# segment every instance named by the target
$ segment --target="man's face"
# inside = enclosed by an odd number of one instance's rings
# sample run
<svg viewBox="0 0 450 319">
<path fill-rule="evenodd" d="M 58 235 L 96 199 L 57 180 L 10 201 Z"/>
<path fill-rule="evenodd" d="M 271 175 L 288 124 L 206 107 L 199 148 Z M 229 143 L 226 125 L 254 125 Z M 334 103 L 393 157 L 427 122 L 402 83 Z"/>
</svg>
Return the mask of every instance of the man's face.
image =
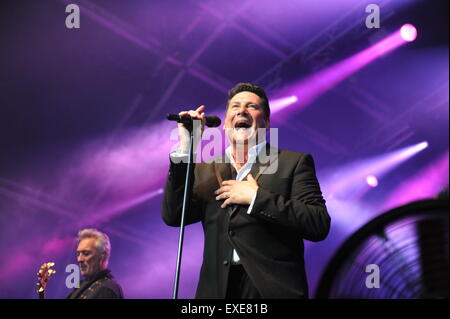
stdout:
<svg viewBox="0 0 450 319">
<path fill-rule="evenodd" d="M 98 273 L 102 269 L 101 264 L 103 257 L 101 253 L 97 249 L 95 246 L 96 242 L 96 238 L 85 238 L 80 241 L 77 248 L 77 259 L 80 269 L 81 274 L 85 277 L 91 277 Z"/>
<path fill-rule="evenodd" d="M 263 128 L 267 129 L 271 126 L 269 120 L 265 118 L 264 110 L 263 110 L 261 98 L 257 95 L 251 92 L 244 91 L 237 94 L 229 101 L 225 121 L 224 128 L 231 143 L 236 143 L 243 144 L 248 143 L 249 139 L 254 139 L 255 143 L 260 142 L 265 138 L 265 135 L 258 137 L 262 140 L 257 141 L 258 132 L 257 128 Z"/>
</svg>

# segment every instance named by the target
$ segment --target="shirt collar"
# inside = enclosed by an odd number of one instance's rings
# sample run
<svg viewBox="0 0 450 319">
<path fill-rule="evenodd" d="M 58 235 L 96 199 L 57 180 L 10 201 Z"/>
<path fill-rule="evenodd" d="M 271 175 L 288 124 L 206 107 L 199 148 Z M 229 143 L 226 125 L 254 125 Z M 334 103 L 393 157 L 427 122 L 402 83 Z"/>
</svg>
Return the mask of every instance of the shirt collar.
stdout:
<svg viewBox="0 0 450 319">
<path fill-rule="evenodd" d="M 263 148 L 266 146 L 267 142 L 265 139 L 264 141 L 252 147 L 248 150 L 248 162 L 249 162 L 253 163 L 261 150 Z M 234 159 L 232 155 L 232 147 L 231 145 L 227 147 L 225 151 L 226 155 L 230 160 L 233 165 L 235 165 L 235 163 Z"/>
</svg>

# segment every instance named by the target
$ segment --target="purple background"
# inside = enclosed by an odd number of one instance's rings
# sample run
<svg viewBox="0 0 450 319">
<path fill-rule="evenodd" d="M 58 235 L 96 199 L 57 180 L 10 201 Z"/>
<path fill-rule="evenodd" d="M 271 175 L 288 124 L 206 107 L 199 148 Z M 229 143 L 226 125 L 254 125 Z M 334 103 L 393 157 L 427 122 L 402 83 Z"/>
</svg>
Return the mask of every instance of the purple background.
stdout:
<svg viewBox="0 0 450 319">
<path fill-rule="evenodd" d="M 208 113 L 222 115 L 228 90 L 237 82 L 250 81 L 262 85 L 273 98 L 297 93 L 288 91 L 297 83 L 367 48 L 407 23 L 413 23 L 419 31 L 417 40 L 373 61 L 302 107 L 294 104 L 272 116 L 272 127 L 279 127 L 279 147 L 313 154 L 319 179 L 332 217 L 332 229 L 328 239 L 319 243 L 307 243 L 305 255 L 311 296 L 327 262 L 342 242 L 367 221 L 389 209 L 413 200 L 434 196 L 448 181 L 448 1 L 378 1 L 381 8 L 381 29 L 365 28 L 365 6 L 373 1 L 349 0 L 294 1 L 290 0 L 174 1 L 115 0 L 65 1 L 52 0 L 28 1 L 2 1 L 0 20 L 0 298 L 35 298 L 35 274 L 44 261 L 55 261 L 57 272 L 49 286 L 48 298 L 62 298 L 70 292 L 65 286 L 65 265 L 76 262 L 74 237 L 80 228 L 95 227 L 109 233 L 112 243 L 111 268 L 128 298 L 171 298 L 179 230 L 164 225 L 160 217 L 161 193 L 168 167 L 168 153 L 174 143 L 168 137 L 175 124 L 164 121 L 165 114 L 206 104 Z M 201 225 L 187 226 L 180 284 L 180 298 L 192 298 L 195 292 L 203 248 Z M 336 191 L 337 182 L 358 179 L 358 172 L 370 170 L 374 162 L 387 165 L 375 189 L 366 186 L 345 185 Z M 70 3 L 80 4 L 82 28 L 69 30 L 65 26 L 65 6 Z M 397 159 L 394 152 L 422 142 L 429 142 L 428 148 L 407 158 Z"/>
</svg>

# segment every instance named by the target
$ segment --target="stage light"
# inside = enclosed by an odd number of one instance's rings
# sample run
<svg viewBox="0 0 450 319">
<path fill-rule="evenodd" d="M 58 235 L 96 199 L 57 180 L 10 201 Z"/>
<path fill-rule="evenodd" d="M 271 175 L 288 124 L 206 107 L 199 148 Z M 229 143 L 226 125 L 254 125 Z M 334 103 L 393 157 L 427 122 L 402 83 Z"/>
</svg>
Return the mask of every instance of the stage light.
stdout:
<svg viewBox="0 0 450 319">
<path fill-rule="evenodd" d="M 294 95 L 286 97 L 285 97 L 272 100 L 270 104 L 271 110 L 271 112 L 276 112 L 281 109 L 286 107 L 297 102 L 298 101 L 298 97 Z"/>
<path fill-rule="evenodd" d="M 428 147 L 428 145 L 429 145 L 427 141 L 424 141 L 417 145 L 417 150 L 419 151 L 424 149 Z"/>
<path fill-rule="evenodd" d="M 447 150 L 446 152 L 439 156 L 424 168 L 419 171 L 417 171 L 415 175 L 410 176 L 399 184 L 398 184 L 396 188 L 390 191 L 390 195 L 381 206 L 382 210 L 386 210 L 406 204 L 406 203 L 422 199 L 435 197 L 448 183 L 449 163 L 449 154 Z"/>
<path fill-rule="evenodd" d="M 374 188 L 378 186 L 378 178 L 377 180 L 376 176 L 372 175 L 368 175 L 366 178 L 366 181 L 369 186 Z"/>
<path fill-rule="evenodd" d="M 350 163 L 339 168 L 335 168 L 329 174 L 329 176 L 324 178 L 322 183 L 323 188 L 326 193 L 342 200 L 351 199 L 359 199 L 369 190 L 368 186 L 375 187 L 378 185 L 378 179 L 391 171 L 407 160 L 411 158 L 428 147 L 428 143 L 424 141 L 419 143 L 412 145 L 384 154 Z M 325 176 L 328 175 L 325 171 Z"/>
<path fill-rule="evenodd" d="M 363 50 L 343 60 L 325 68 L 318 72 L 313 74 L 297 83 L 286 88 L 279 94 L 291 95 L 297 98 L 295 109 L 299 110 L 305 107 L 317 98 L 344 80 L 370 63 L 398 48 L 412 41 L 416 38 L 417 32 L 414 26 L 410 24 L 405 24 L 404 26 L 384 38 L 378 42 Z M 271 111 L 274 114 L 294 103 L 281 103 Z"/>
<path fill-rule="evenodd" d="M 409 148 L 398 154 L 399 157 L 407 158 L 427 148 L 429 145 L 427 141 L 423 141 L 423 142 L 417 144 L 412 147 Z"/>
<path fill-rule="evenodd" d="M 415 27 L 413 25 L 409 24 L 406 24 L 401 27 L 400 32 L 402 39 L 408 42 L 411 42 L 415 40 L 417 36 L 417 31 Z"/>
</svg>

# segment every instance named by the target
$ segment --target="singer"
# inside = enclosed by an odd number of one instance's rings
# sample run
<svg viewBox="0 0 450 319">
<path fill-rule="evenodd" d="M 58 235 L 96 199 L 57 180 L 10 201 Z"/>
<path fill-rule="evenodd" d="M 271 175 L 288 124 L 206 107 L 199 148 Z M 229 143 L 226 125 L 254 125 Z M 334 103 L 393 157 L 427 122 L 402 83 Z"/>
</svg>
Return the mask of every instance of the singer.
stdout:
<svg viewBox="0 0 450 319">
<path fill-rule="evenodd" d="M 275 149 L 266 142 L 264 131 L 270 129 L 270 111 L 269 102 L 263 89 L 251 83 L 239 83 L 229 91 L 224 128 L 230 144 L 222 158 L 212 162 L 195 164 L 191 198 L 185 219 L 186 224 L 202 222 L 205 238 L 203 260 L 195 298 L 225 298 L 242 299 L 253 298 L 308 298 L 308 288 L 304 262 L 304 247 L 303 240 L 320 241 L 326 238 L 330 227 L 330 220 L 316 175 L 312 156 L 306 153 Z M 187 163 L 174 158 L 186 156 L 189 148 L 189 135 L 183 123 L 179 123 L 180 147 L 170 155 L 171 163 L 165 189 L 162 211 L 162 217 L 167 225 L 179 227 Z M 264 164 L 260 159 L 263 152 L 276 155 L 277 171 L 264 174 Z M 189 116 L 205 123 L 205 105 L 193 110 L 180 112 L 179 116 Z"/>
</svg>

